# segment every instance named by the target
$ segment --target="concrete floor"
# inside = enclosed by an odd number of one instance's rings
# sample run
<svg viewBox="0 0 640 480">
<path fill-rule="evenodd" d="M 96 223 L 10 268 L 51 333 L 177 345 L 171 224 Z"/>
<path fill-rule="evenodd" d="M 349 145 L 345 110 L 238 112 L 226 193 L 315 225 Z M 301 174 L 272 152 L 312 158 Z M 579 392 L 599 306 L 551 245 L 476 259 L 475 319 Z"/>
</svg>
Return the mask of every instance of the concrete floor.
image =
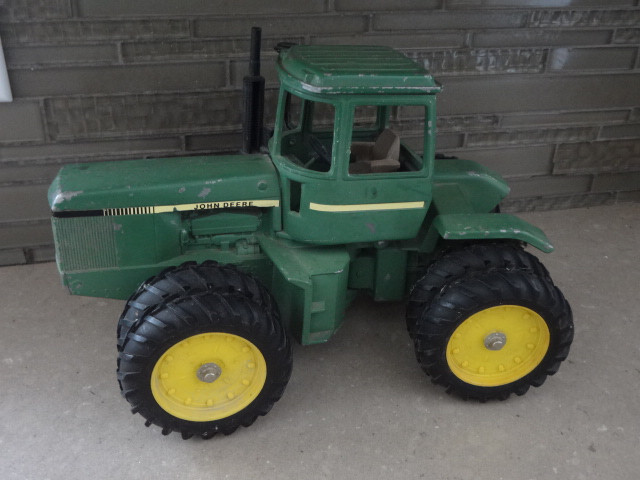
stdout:
<svg viewBox="0 0 640 480">
<path fill-rule="evenodd" d="M 545 230 L 556 245 L 556 252 L 542 258 L 573 307 L 577 334 L 568 361 L 542 387 L 508 401 L 479 404 L 450 397 L 431 384 L 418 367 L 404 327 L 404 309 L 402 304 L 375 304 L 363 298 L 350 307 L 344 328 L 326 345 L 294 348 L 294 373 L 283 398 L 266 417 L 228 437 L 184 441 L 176 433 L 164 438 L 157 427 L 145 428 L 142 417 L 131 415 L 115 381 L 115 325 L 124 302 L 69 296 L 60 285 L 54 263 L 0 268 L 0 479 L 255 479 L 320 479 L 324 478 L 391 479 L 635 479 L 640 471 L 640 359 L 639 288 L 640 204 L 521 215 Z"/>
</svg>

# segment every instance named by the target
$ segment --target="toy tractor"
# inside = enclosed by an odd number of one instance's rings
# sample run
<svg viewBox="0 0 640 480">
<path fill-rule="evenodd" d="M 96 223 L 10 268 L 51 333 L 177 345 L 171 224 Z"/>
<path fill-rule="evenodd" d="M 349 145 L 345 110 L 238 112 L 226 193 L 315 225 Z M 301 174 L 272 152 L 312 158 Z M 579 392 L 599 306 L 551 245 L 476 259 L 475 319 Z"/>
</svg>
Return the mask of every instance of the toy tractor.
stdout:
<svg viewBox="0 0 640 480">
<path fill-rule="evenodd" d="M 280 86 L 274 130 L 266 146 L 261 146 L 263 82 L 253 56 L 252 73 L 245 85 L 247 121 L 244 154 L 78 164 L 63 167 L 49 190 L 57 263 L 64 283 L 72 294 L 128 299 L 117 328 L 118 379 L 123 396 L 149 425 L 158 425 L 164 434 L 180 432 L 184 438 L 228 434 L 266 414 L 283 393 L 292 369 L 291 337 L 304 345 L 327 342 L 340 326 L 349 302 L 362 291 L 378 301 L 397 301 L 408 297 L 406 322 L 419 364 L 435 383 L 460 396 L 482 401 L 523 394 L 556 372 L 568 353 L 574 332 L 570 307 L 540 262 L 522 248 L 526 243 L 546 253 L 554 249 L 542 231 L 513 215 L 498 213 L 498 205 L 510 189 L 498 175 L 474 162 L 435 154 L 436 94 L 442 89 L 424 68 L 392 49 L 383 47 L 280 45 L 277 63 Z"/>
</svg>

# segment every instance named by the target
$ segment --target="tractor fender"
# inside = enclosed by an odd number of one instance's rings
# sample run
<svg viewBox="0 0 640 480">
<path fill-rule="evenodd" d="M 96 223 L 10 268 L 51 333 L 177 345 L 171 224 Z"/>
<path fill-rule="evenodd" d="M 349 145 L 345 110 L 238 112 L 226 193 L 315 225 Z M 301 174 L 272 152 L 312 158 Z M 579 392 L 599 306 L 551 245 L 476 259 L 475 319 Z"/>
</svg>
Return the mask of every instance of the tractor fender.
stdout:
<svg viewBox="0 0 640 480">
<path fill-rule="evenodd" d="M 508 239 L 518 240 L 529 244 L 545 253 L 551 253 L 554 248 L 547 237 L 541 229 L 513 215 L 497 213 L 491 213 L 481 214 L 472 213 L 468 214 L 442 214 L 435 217 L 432 226 L 444 240 L 485 240 Z"/>
</svg>

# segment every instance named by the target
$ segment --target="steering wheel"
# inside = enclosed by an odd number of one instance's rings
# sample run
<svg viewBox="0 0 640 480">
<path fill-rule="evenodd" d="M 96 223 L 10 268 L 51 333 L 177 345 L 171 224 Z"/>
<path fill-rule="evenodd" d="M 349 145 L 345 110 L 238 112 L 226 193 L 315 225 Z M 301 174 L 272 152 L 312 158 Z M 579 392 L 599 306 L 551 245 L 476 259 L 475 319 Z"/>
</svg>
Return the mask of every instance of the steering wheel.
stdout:
<svg viewBox="0 0 640 480">
<path fill-rule="evenodd" d="M 307 135 L 307 141 L 312 150 L 314 151 L 318 159 L 330 167 L 331 165 L 331 155 L 329 152 L 316 136 L 312 135 Z M 313 159 L 312 163 L 317 159 Z"/>
</svg>

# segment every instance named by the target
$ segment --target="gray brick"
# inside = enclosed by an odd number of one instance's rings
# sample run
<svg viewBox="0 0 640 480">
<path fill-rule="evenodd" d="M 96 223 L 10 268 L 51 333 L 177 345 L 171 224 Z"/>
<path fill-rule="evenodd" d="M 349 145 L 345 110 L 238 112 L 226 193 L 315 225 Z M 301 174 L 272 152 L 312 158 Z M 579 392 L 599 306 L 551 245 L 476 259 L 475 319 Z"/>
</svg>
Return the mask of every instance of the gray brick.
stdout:
<svg viewBox="0 0 640 480">
<path fill-rule="evenodd" d="M 640 121 L 640 107 L 635 107 L 630 114 L 629 119 L 631 121 Z"/>
<path fill-rule="evenodd" d="M 361 0 L 334 0 L 335 9 L 338 11 L 388 11 L 411 10 L 423 10 L 441 8 L 443 0 L 403 0 L 401 3 L 396 0 L 369 0 L 365 2 Z"/>
<path fill-rule="evenodd" d="M 30 22 L 0 25 L 3 43 L 7 45 L 47 45 L 59 43 L 64 45 L 102 41 L 186 38 L 190 36 L 189 24 L 187 20 L 162 19 L 146 20 L 97 21 L 64 21 Z"/>
<path fill-rule="evenodd" d="M 226 86 L 226 65 L 222 62 L 208 62 L 204 63 L 156 64 L 94 67 L 78 67 L 39 69 L 14 69 L 9 71 L 10 80 L 14 90 L 14 97 L 33 97 L 57 95 L 101 94 L 173 91 L 185 91 L 219 88 Z"/>
<path fill-rule="evenodd" d="M 209 152 L 213 153 L 224 152 L 237 152 L 240 148 L 242 144 L 242 133 L 219 133 L 221 134 L 203 135 L 189 135 L 186 139 L 186 146 L 187 150 L 195 152 Z"/>
<path fill-rule="evenodd" d="M 514 199 L 523 197 L 564 195 L 568 194 L 587 193 L 590 189 L 593 178 L 589 175 L 554 175 L 550 176 L 542 176 L 523 179 L 514 179 L 510 180 L 509 184 L 511 188 L 510 198 Z"/>
<path fill-rule="evenodd" d="M 528 0 L 524 1 L 520 0 L 446 0 L 446 7 L 450 9 L 475 8 L 481 7 L 488 8 L 502 8 L 507 7 L 522 8 L 524 7 L 531 8 L 549 7 L 556 8 L 560 2 L 565 6 L 570 6 L 576 8 L 582 8 L 602 5 L 602 0 L 573 0 L 558 2 L 558 0 Z M 622 6 L 631 6 L 635 5 L 635 0 L 609 0 L 605 3 L 609 5 Z"/>
<path fill-rule="evenodd" d="M 249 48 L 249 40 L 245 39 L 225 39 L 223 40 L 186 40 L 166 42 L 126 42 L 122 44 L 122 53 L 125 61 L 146 61 L 162 59 L 204 59 L 214 57 L 247 52 Z"/>
<path fill-rule="evenodd" d="M 597 9 L 593 10 L 561 10 L 552 9 L 548 10 L 534 10 L 529 14 L 528 25 L 535 27 L 606 27 L 611 26 L 615 27 L 636 26 L 640 21 L 640 10 L 615 9 L 613 10 Z"/>
<path fill-rule="evenodd" d="M 640 190 L 636 190 L 638 191 L 624 192 L 618 192 L 616 196 L 616 199 L 618 203 L 632 202 L 640 202 Z"/>
<path fill-rule="evenodd" d="M 68 18 L 72 16 L 71 5 L 69 0 L 4 0 L 0 6 L 0 21 L 17 21 L 37 19 L 53 19 Z"/>
<path fill-rule="evenodd" d="M 593 140 L 597 137 L 598 131 L 598 127 L 571 127 L 573 128 L 524 130 L 501 131 L 469 134 L 467 138 L 467 145 L 471 147 L 476 147 L 500 145 L 541 144 L 548 144 L 564 142 L 577 142 L 589 140 Z"/>
<path fill-rule="evenodd" d="M 640 106 L 640 89 L 629 88 L 638 82 L 640 76 L 632 74 L 610 74 L 581 76 L 565 75 L 543 76 L 514 76 L 469 77 L 453 76 L 439 79 L 446 87 L 439 96 L 438 112 L 442 115 L 450 115 L 480 113 L 485 114 L 529 111 L 610 109 Z"/>
<path fill-rule="evenodd" d="M 124 60 L 129 62 L 144 61 L 157 61 L 161 59 L 169 60 L 174 59 L 186 60 L 193 59 L 205 60 L 209 58 L 223 57 L 225 58 L 231 55 L 242 55 L 248 57 L 250 42 L 248 38 L 228 38 L 229 39 L 193 40 L 178 40 L 155 42 L 123 42 L 122 47 L 122 53 Z M 267 53 L 273 52 L 275 45 L 283 40 L 295 43 L 303 43 L 303 36 L 288 36 L 290 37 L 262 38 L 262 52 Z M 273 61 L 275 57 L 269 60 L 263 59 L 263 65 Z"/>
<path fill-rule="evenodd" d="M 3 208 L 0 211 L 0 222 L 5 221 L 12 221 L 24 219 L 37 219 L 48 218 L 50 214 L 50 210 L 47 201 L 47 195 L 48 185 L 34 185 L 7 187 L 0 187 L 0 204 Z"/>
<path fill-rule="evenodd" d="M 621 140 L 617 141 L 608 141 L 559 145 L 554 159 L 554 173 L 590 173 L 623 171 L 640 170 L 640 142 L 631 140 Z"/>
<path fill-rule="evenodd" d="M 81 46 L 49 46 L 15 47 L 7 48 L 5 52 L 5 59 L 9 67 L 34 66 L 56 64 L 83 64 L 114 63 L 118 61 L 118 53 L 115 45 L 87 45 Z"/>
<path fill-rule="evenodd" d="M 57 173 L 61 165 L 53 164 L 48 165 L 14 166 L 0 166 L 0 188 L 9 185 L 21 182 L 50 183 Z"/>
<path fill-rule="evenodd" d="M 253 0 L 235 0 L 231 2 L 225 2 L 194 0 L 138 0 L 134 1 L 126 0 L 112 0 L 108 2 L 101 0 L 77 0 L 79 14 L 84 17 L 109 17 L 132 16 L 146 16 L 151 12 L 155 15 L 225 15 L 262 14 L 293 13 L 319 13 L 324 11 L 324 0 L 307 0 L 303 2 L 295 0 L 271 0 L 267 2 L 257 2 Z"/>
<path fill-rule="evenodd" d="M 548 175 L 551 171 L 554 146 L 550 145 L 543 145 L 539 146 L 517 147 L 486 149 L 471 149 L 455 150 L 448 152 L 460 157 L 475 161 L 499 173 L 505 177 L 527 176 L 540 175 Z"/>
<path fill-rule="evenodd" d="M 27 255 L 33 263 L 44 262 L 48 262 L 55 261 L 55 249 L 53 245 L 37 247 L 27 249 Z"/>
<path fill-rule="evenodd" d="M 524 26 L 527 19 L 527 14 L 523 12 L 504 11 L 446 12 L 437 11 L 426 13 L 419 12 L 411 13 L 401 13 L 375 14 L 373 21 L 373 30 L 419 30 L 497 28 L 515 28 Z"/>
<path fill-rule="evenodd" d="M 636 44 L 640 43 L 640 28 L 633 28 L 629 29 L 617 29 L 612 43 L 621 44 Z"/>
<path fill-rule="evenodd" d="M 464 139 L 464 135 L 460 134 L 448 133 L 450 134 L 439 134 L 436 139 L 436 145 L 437 151 L 446 150 L 456 149 L 462 146 Z"/>
<path fill-rule="evenodd" d="M 605 139 L 635 138 L 640 140 L 640 123 L 635 124 L 630 124 L 614 126 L 603 127 L 600 134 L 600 138 Z"/>
<path fill-rule="evenodd" d="M 181 148 L 181 140 L 177 137 L 165 136 L 161 138 L 136 139 L 134 138 L 115 141 L 104 140 L 92 142 L 82 142 L 45 144 L 37 145 L 0 146 L 0 176 L 7 166 L 17 167 L 32 165 L 45 165 L 49 164 L 60 165 L 73 162 L 105 159 L 113 157 L 125 158 L 129 157 L 156 156 L 179 152 Z"/>
<path fill-rule="evenodd" d="M 27 141 L 36 141 L 44 139 L 44 134 L 39 105 L 35 102 L 28 102 L 17 100 L 12 103 L 6 103 L 0 104 L 0 142 Z"/>
<path fill-rule="evenodd" d="M 53 243 L 52 232 L 49 216 L 41 221 L 24 221 L 13 223 L 0 223 L 0 248 L 13 248 L 39 246 Z"/>
<path fill-rule="evenodd" d="M 508 212 L 542 211 L 589 207 L 608 205 L 613 205 L 616 201 L 616 194 L 608 193 L 595 194 L 586 194 L 559 196 L 543 197 L 530 197 L 515 199 L 508 198 L 501 203 L 501 211 Z"/>
<path fill-rule="evenodd" d="M 574 31 L 568 30 L 546 29 L 518 29 L 516 30 L 509 29 L 505 30 L 490 30 L 473 34 L 472 46 L 477 47 L 541 47 L 558 46 L 599 45 L 609 43 L 612 36 L 612 30 L 580 30 Z"/>
<path fill-rule="evenodd" d="M 628 172 L 625 173 L 597 175 L 593 182 L 592 190 L 595 192 L 620 191 L 631 191 L 640 190 L 640 172 Z"/>
<path fill-rule="evenodd" d="M 464 32 L 449 32 L 436 32 L 428 34 L 417 33 L 408 35 L 408 34 L 383 33 L 342 35 L 320 35 L 311 37 L 311 44 L 336 45 L 349 44 L 390 46 L 398 49 L 409 48 L 414 49 L 453 47 L 461 47 L 464 43 Z"/>
<path fill-rule="evenodd" d="M 4 249 L 0 246 L 0 266 L 16 265 L 21 264 L 27 264 L 23 248 Z"/>
<path fill-rule="evenodd" d="M 549 62 L 549 68 L 552 70 L 605 70 L 630 69 L 634 66 L 637 54 L 637 48 L 614 48 L 561 48 L 553 49 L 550 55 Z"/>
<path fill-rule="evenodd" d="M 301 15 L 297 16 L 283 15 L 276 17 L 260 17 L 250 16 L 223 18 L 212 18 L 195 20 L 195 36 L 200 37 L 247 36 L 252 25 L 261 24 L 265 36 L 272 37 L 298 35 L 312 35 L 316 34 L 329 35 L 333 33 L 344 34 L 345 32 L 360 33 L 365 31 L 367 22 L 363 15 L 340 15 L 329 14 L 325 15 Z"/>
<path fill-rule="evenodd" d="M 83 97 L 51 99 L 45 101 L 48 128 L 52 138 L 85 138 L 115 136 L 128 136 L 138 134 L 157 134 L 161 132 L 181 132 L 194 133 L 200 131 L 210 131 L 215 128 L 232 129 L 241 127 L 242 100 L 240 91 L 231 93 L 213 93 L 172 95 L 131 95 L 99 97 Z"/>
<path fill-rule="evenodd" d="M 428 71 L 433 74 L 488 73 L 538 73 L 543 71 L 546 58 L 546 51 L 542 49 L 474 49 L 472 50 L 447 50 L 420 52 L 412 51 L 406 52 L 407 56 L 423 64 Z"/>
<path fill-rule="evenodd" d="M 438 132 L 457 131 L 466 132 L 476 130 L 483 130 L 492 129 L 498 126 L 499 118 L 497 115 L 461 115 L 459 116 L 454 116 L 438 117 L 437 124 Z"/>
<path fill-rule="evenodd" d="M 537 114 L 521 114 L 507 115 L 502 118 L 500 125 L 503 127 L 513 127 L 542 125 L 585 124 L 596 125 L 608 123 L 621 123 L 627 120 L 629 114 L 629 110 L 614 110 L 610 111 L 561 112 L 559 113 L 552 112 L 548 112 Z"/>
</svg>

